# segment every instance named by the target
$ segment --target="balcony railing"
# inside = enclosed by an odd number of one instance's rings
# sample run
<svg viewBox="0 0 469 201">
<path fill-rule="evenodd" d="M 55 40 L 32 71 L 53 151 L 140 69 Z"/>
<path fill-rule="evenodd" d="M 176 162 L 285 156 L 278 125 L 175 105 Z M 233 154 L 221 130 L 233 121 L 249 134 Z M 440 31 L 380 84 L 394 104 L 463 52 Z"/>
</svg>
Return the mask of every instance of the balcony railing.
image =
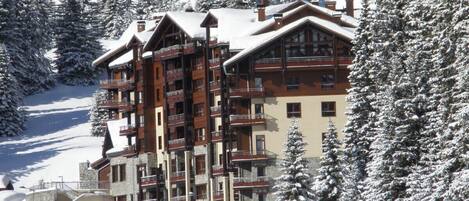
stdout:
<svg viewBox="0 0 469 201">
<path fill-rule="evenodd" d="M 262 97 L 265 95 L 264 88 L 262 87 L 258 87 L 254 88 L 246 88 L 230 89 L 229 94 L 230 92 L 230 98 L 243 98 L 258 97 Z"/>
<path fill-rule="evenodd" d="M 104 100 L 99 102 L 99 106 L 102 108 L 111 109 L 117 109 L 121 112 L 129 111 L 133 108 L 134 104 L 134 101 L 118 100 Z"/>
<path fill-rule="evenodd" d="M 101 80 L 100 83 L 100 87 L 103 89 L 122 89 L 133 88 L 134 80 L 116 80 L 112 79 L 110 80 Z"/>
<path fill-rule="evenodd" d="M 218 142 L 222 141 L 223 137 L 222 135 L 222 131 L 213 131 L 211 132 L 212 138 L 212 142 Z"/>
<path fill-rule="evenodd" d="M 242 150 L 238 151 L 233 151 L 232 154 L 232 161 L 236 162 L 251 161 L 267 160 L 270 159 L 275 158 L 275 154 L 269 151 L 265 150 L 259 150 L 255 152 L 251 151 L 247 151 Z"/>
<path fill-rule="evenodd" d="M 224 173 L 223 166 L 224 165 L 213 165 L 212 168 L 212 174 L 215 175 L 222 175 Z"/>
<path fill-rule="evenodd" d="M 157 201 L 157 199 L 145 199 L 142 201 Z"/>
<path fill-rule="evenodd" d="M 130 124 L 132 125 L 128 125 L 122 126 L 120 128 L 120 135 L 123 136 L 128 135 L 132 135 L 136 133 L 136 128 L 135 124 Z"/>
<path fill-rule="evenodd" d="M 270 186 L 271 178 L 266 176 L 261 176 L 259 177 L 235 177 L 233 180 L 233 184 L 234 188 L 265 188 Z"/>
<path fill-rule="evenodd" d="M 159 179 L 157 175 L 150 175 L 148 176 L 141 177 L 141 185 L 144 187 L 148 186 L 152 186 L 156 185 L 160 182 L 162 181 L 162 177 L 160 175 Z"/>
<path fill-rule="evenodd" d="M 170 58 L 179 55 L 181 52 L 182 46 L 178 44 L 178 45 L 169 46 L 169 47 L 162 48 L 159 50 L 155 52 L 155 54 L 156 56 L 164 59 L 165 58 Z"/>
<path fill-rule="evenodd" d="M 185 171 L 176 171 L 178 172 L 173 172 L 171 175 L 171 182 L 180 182 L 185 181 Z"/>
<path fill-rule="evenodd" d="M 182 68 L 177 68 L 179 69 L 172 69 L 167 71 L 167 75 L 166 79 L 170 81 L 180 79 L 182 79 L 184 75 L 184 72 Z"/>
<path fill-rule="evenodd" d="M 211 108 L 210 106 L 211 115 L 219 115 L 221 112 L 221 106 L 212 106 Z"/>
<path fill-rule="evenodd" d="M 181 138 L 177 139 L 169 140 L 168 143 L 169 146 L 168 147 L 170 150 L 181 149 L 185 147 L 186 143 L 186 142 L 185 138 Z"/>
<path fill-rule="evenodd" d="M 265 124 L 265 116 L 263 113 L 260 113 L 256 114 L 246 114 L 230 115 L 230 120 L 231 126 L 247 126 L 254 125 Z"/>
<path fill-rule="evenodd" d="M 169 97 L 174 96 L 183 95 L 183 89 L 179 89 L 181 90 L 170 91 L 165 94 Z"/>
<path fill-rule="evenodd" d="M 219 58 L 214 58 L 209 60 L 209 65 L 211 69 L 217 68 L 221 65 L 220 64 L 221 59 Z"/>
<path fill-rule="evenodd" d="M 184 53 L 185 54 L 191 54 L 195 52 L 195 48 L 194 43 L 187 43 L 183 45 L 182 45 Z"/>
<path fill-rule="evenodd" d="M 171 125 L 175 125 L 184 123 L 185 118 L 184 113 L 183 114 L 169 115 L 168 118 L 168 124 Z"/>
<path fill-rule="evenodd" d="M 172 201 L 186 201 L 186 196 L 185 195 L 181 195 L 181 196 L 172 197 L 171 200 Z"/>
<path fill-rule="evenodd" d="M 209 83 L 210 89 L 210 90 L 214 91 L 215 90 L 219 90 L 220 88 L 220 81 L 218 80 L 214 81 L 212 81 Z"/>
<path fill-rule="evenodd" d="M 214 200 L 218 201 L 219 200 L 223 200 L 224 199 L 224 195 L 223 191 L 217 191 L 215 192 L 214 193 Z"/>
</svg>

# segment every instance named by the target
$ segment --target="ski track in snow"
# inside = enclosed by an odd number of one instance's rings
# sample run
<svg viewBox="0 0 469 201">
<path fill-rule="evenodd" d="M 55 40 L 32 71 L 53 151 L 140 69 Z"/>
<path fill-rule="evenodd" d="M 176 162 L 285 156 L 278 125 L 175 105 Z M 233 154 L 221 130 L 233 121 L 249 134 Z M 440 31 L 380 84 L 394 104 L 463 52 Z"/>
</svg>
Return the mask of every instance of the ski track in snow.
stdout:
<svg viewBox="0 0 469 201">
<path fill-rule="evenodd" d="M 78 163 L 88 160 L 92 162 L 100 157 L 102 141 L 102 138 L 94 137 L 90 136 L 90 129 L 91 125 L 88 121 L 88 112 L 91 107 L 92 101 L 92 94 L 96 90 L 96 86 L 86 87 L 76 87 L 60 85 L 49 91 L 35 95 L 26 97 L 24 101 L 28 117 L 24 134 L 16 137 L 0 138 L 0 175 L 5 174 L 14 181 L 14 186 L 18 187 L 22 186 L 29 187 L 37 185 L 39 180 L 50 181 L 59 181 L 63 179 L 65 181 L 79 181 L 79 176 Z"/>
</svg>

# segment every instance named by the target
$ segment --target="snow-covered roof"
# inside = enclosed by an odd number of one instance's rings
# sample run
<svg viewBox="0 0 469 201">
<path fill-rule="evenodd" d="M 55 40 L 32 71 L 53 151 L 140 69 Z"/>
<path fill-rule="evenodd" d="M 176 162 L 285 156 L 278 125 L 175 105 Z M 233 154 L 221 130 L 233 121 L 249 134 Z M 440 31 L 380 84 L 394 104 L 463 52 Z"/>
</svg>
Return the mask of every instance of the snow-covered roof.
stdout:
<svg viewBox="0 0 469 201">
<path fill-rule="evenodd" d="M 135 35 L 138 31 L 137 27 L 137 23 L 143 20 L 134 20 L 128 27 L 121 36 L 118 40 L 114 40 L 114 41 L 107 40 L 106 42 L 111 48 L 105 53 L 92 62 L 92 66 L 96 66 L 110 58 L 116 54 L 126 49 L 127 44 Z M 144 33 L 154 29 L 156 26 L 156 20 L 145 20 L 145 31 L 140 34 L 139 35 L 140 39 L 139 40 L 144 38 L 145 34 Z"/>
<path fill-rule="evenodd" d="M 107 125 L 110 136 L 112 142 L 113 148 L 105 152 L 109 155 L 109 154 L 118 153 L 124 150 L 127 146 L 127 142 L 128 142 L 126 137 L 120 136 L 120 127 L 123 126 L 127 125 L 127 118 L 124 118 L 116 120 L 111 120 L 107 122 Z"/>
<path fill-rule="evenodd" d="M 166 16 L 164 17 L 168 17 L 191 38 L 202 38 L 202 40 L 205 36 L 205 29 L 199 26 L 205 16 L 205 13 L 187 12 L 168 12 Z"/>
<path fill-rule="evenodd" d="M 124 65 L 132 61 L 133 59 L 133 50 L 131 49 L 121 56 L 114 60 L 108 65 L 110 69 Z"/>
<path fill-rule="evenodd" d="M 281 4 L 274 5 L 270 5 L 265 8 L 266 15 L 271 15 L 281 12 L 285 9 L 292 5 L 293 4 L 297 3 L 296 1 L 292 1 L 292 2 Z"/>
<path fill-rule="evenodd" d="M 142 56 L 144 59 L 151 58 L 153 56 L 153 52 L 151 51 L 148 51 L 144 52 Z"/>
<path fill-rule="evenodd" d="M 264 45 L 276 40 L 277 39 L 292 30 L 306 23 L 311 23 L 323 29 L 334 33 L 343 38 L 350 40 L 354 39 L 354 33 L 348 29 L 345 28 L 327 20 L 312 16 L 308 16 L 310 17 L 305 17 L 283 27 L 275 31 L 272 31 L 268 37 L 263 37 L 259 38 L 256 42 L 250 41 L 238 41 L 238 43 L 243 43 L 251 42 L 248 47 L 243 50 L 226 61 L 224 64 L 225 67 L 230 65 L 243 58 L 253 52 L 263 47 Z"/>
<path fill-rule="evenodd" d="M 6 176 L 4 175 L 0 175 L 0 189 L 4 188 L 3 189 L 7 188 L 8 184 L 10 183 L 10 179 Z"/>
<path fill-rule="evenodd" d="M 15 191 L 9 190 L 5 190 L 7 191 L 0 191 L 0 200 L 3 201 L 23 201 L 26 197 L 27 196 L 23 193 L 20 193 Z"/>
<path fill-rule="evenodd" d="M 230 51 L 234 51 L 234 52 L 243 50 L 251 46 L 251 44 L 255 44 L 259 42 L 260 41 L 264 40 L 267 38 L 272 36 L 275 32 L 267 32 L 267 33 L 256 35 L 240 37 L 232 39 L 229 44 Z"/>
<path fill-rule="evenodd" d="M 354 26 L 357 27 L 358 27 L 359 23 L 359 21 L 355 18 L 348 15 L 342 13 L 340 20 L 344 22 Z"/>
</svg>

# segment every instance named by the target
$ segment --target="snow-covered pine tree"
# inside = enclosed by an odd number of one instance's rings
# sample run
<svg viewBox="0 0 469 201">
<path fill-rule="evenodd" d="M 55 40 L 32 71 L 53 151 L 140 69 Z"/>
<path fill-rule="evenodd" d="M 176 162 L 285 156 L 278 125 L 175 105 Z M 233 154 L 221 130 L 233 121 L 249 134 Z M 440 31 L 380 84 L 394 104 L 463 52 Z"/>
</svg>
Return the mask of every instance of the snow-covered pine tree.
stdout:
<svg viewBox="0 0 469 201">
<path fill-rule="evenodd" d="M 329 124 L 327 130 L 324 134 L 324 139 L 322 145 L 323 156 L 321 158 L 320 166 L 319 171 L 319 175 L 315 179 L 313 188 L 315 195 L 315 200 L 322 201 L 337 201 L 341 197 L 342 189 L 343 178 L 342 174 L 341 157 L 340 143 L 337 136 L 337 132 L 335 126 L 331 120 L 329 120 Z"/>
<path fill-rule="evenodd" d="M 21 87 L 20 90 L 23 94 L 27 95 L 50 88 L 53 84 L 49 63 L 44 56 L 44 47 L 40 46 L 45 42 L 40 43 L 39 41 L 45 38 L 43 35 L 47 28 L 47 19 L 41 12 L 38 2 L 31 0 L 4 0 L 1 7 L 5 9 L 0 14 L 0 18 L 3 24 L 0 30 L 0 38 L 3 39 L 7 52 L 11 59 L 11 72 Z"/>
<path fill-rule="evenodd" d="M 64 8 L 58 9 L 63 12 L 59 16 L 57 26 L 59 26 L 56 39 L 57 47 L 56 53 L 57 55 L 57 60 L 55 61 L 58 71 L 59 80 L 63 83 L 71 85 L 86 85 L 95 83 L 97 76 L 97 71 L 91 64 L 97 54 L 92 47 L 85 47 L 92 43 L 97 44 L 90 41 L 96 39 L 90 33 L 85 21 L 82 17 L 82 9 L 80 3 L 75 0 L 65 0 L 60 6 Z"/>
<path fill-rule="evenodd" d="M 453 49 L 447 52 L 455 59 L 451 61 L 447 67 L 456 69 L 456 75 L 454 78 L 455 86 L 451 92 L 452 101 L 451 99 L 449 110 L 450 114 L 447 123 L 447 127 L 438 138 L 441 148 L 439 155 L 439 162 L 436 168 L 437 181 L 436 186 L 437 188 L 432 198 L 447 200 L 469 200 L 469 194 L 467 190 L 461 192 L 461 182 L 465 186 L 469 186 L 467 183 L 469 164 L 469 122 L 469 60 L 466 58 L 469 53 L 469 33 L 468 29 L 469 23 L 469 2 L 462 0 L 456 1 L 444 1 L 439 5 L 443 14 L 448 14 L 444 17 L 450 18 L 450 22 L 446 26 L 444 34 L 449 37 L 450 43 L 453 44 Z"/>
<path fill-rule="evenodd" d="M 130 23 L 131 23 L 134 18 L 134 14 L 131 8 L 132 6 L 132 0 L 107 0 L 105 6 L 104 10 L 103 21 L 104 25 L 103 26 L 105 31 L 104 33 L 106 38 L 113 39 L 118 39 L 122 34 Z"/>
<path fill-rule="evenodd" d="M 99 107 L 99 103 L 107 99 L 107 92 L 103 90 L 97 90 L 93 95 L 93 105 L 89 113 L 91 125 L 92 125 L 91 132 L 92 136 L 104 136 L 106 133 L 107 129 L 106 122 L 109 118 L 109 110 Z"/>
<path fill-rule="evenodd" d="M 343 170 L 344 176 L 343 191 L 340 199 L 344 201 L 353 200 L 363 200 L 361 194 L 363 191 L 363 182 L 367 176 L 366 165 L 370 160 L 369 151 L 372 140 L 374 131 L 369 124 L 370 120 L 375 117 L 370 116 L 374 109 L 371 104 L 376 93 L 376 89 L 375 84 L 369 75 L 369 71 L 372 67 L 370 60 L 373 54 L 370 25 L 372 15 L 369 9 L 368 0 L 362 1 L 362 9 L 360 22 L 355 34 L 353 51 L 355 55 L 355 59 L 349 69 L 350 69 L 349 80 L 351 87 L 348 91 L 347 100 L 349 104 L 348 110 L 346 115 L 348 120 L 344 129 L 344 147 Z"/>
<path fill-rule="evenodd" d="M 406 192 L 408 177 L 418 160 L 418 139 L 423 129 L 425 101 L 425 93 L 420 90 L 426 86 L 425 78 L 420 81 L 418 70 L 413 66 L 409 66 L 406 62 L 409 57 L 407 46 L 410 38 L 406 24 L 408 20 L 406 13 L 410 2 L 401 0 L 383 0 L 376 2 L 379 14 L 377 18 L 383 27 L 380 31 L 387 32 L 387 38 L 383 38 L 376 51 L 374 60 L 381 69 L 385 69 L 385 78 L 378 78 L 379 92 L 375 104 L 379 106 L 380 110 L 378 114 L 378 127 L 376 138 L 372 144 L 371 154 L 373 162 L 368 164 L 368 176 L 365 194 L 367 200 L 387 200 L 404 199 L 410 197 Z M 389 145 L 381 143 L 388 140 Z"/>
<path fill-rule="evenodd" d="M 313 182 L 312 178 L 309 172 L 309 162 L 304 158 L 306 142 L 303 141 L 303 135 L 300 133 L 297 120 L 293 120 L 287 134 L 287 141 L 284 146 L 284 157 L 280 163 L 282 175 L 276 178 L 274 189 L 275 193 L 273 193 L 277 196 L 276 200 L 281 201 L 297 201 L 312 200 L 314 195 L 311 186 Z"/>
<path fill-rule="evenodd" d="M 11 67 L 9 66 L 10 60 L 8 56 L 6 51 L 6 47 L 2 44 L 0 44 L 0 115 L 0 132 L 0 136 L 12 136 L 19 135 L 23 131 L 25 119 L 24 112 L 20 107 L 21 103 L 21 96 L 16 81 L 10 72 Z"/>
</svg>

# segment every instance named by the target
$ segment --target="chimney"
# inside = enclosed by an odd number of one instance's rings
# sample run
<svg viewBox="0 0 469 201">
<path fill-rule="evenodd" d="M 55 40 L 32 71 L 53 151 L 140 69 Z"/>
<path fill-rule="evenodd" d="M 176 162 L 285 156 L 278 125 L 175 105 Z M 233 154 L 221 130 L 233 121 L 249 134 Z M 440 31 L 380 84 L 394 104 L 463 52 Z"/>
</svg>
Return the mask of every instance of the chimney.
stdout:
<svg viewBox="0 0 469 201">
<path fill-rule="evenodd" d="M 325 4 L 326 8 L 331 9 L 329 10 L 334 10 L 335 12 L 336 8 L 336 2 L 335 0 L 333 1 L 326 1 Z"/>
<path fill-rule="evenodd" d="M 258 16 L 258 21 L 265 21 L 266 19 L 265 7 L 267 6 L 267 0 L 256 0 Z"/>
<path fill-rule="evenodd" d="M 137 21 L 137 31 L 140 32 L 144 31 L 145 29 L 145 23 L 146 25 L 145 21 Z"/>
<path fill-rule="evenodd" d="M 354 1 L 352 0 L 346 0 L 346 14 L 352 17 L 354 17 Z"/>
<path fill-rule="evenodd" d="M 282 26 L 282 22 L 283 14 L 281 13 L 277 13 L 273 15 L 273 17 L 275 21 L 275 25 L 276 29 L 278 29 Z"/>
</svg>

